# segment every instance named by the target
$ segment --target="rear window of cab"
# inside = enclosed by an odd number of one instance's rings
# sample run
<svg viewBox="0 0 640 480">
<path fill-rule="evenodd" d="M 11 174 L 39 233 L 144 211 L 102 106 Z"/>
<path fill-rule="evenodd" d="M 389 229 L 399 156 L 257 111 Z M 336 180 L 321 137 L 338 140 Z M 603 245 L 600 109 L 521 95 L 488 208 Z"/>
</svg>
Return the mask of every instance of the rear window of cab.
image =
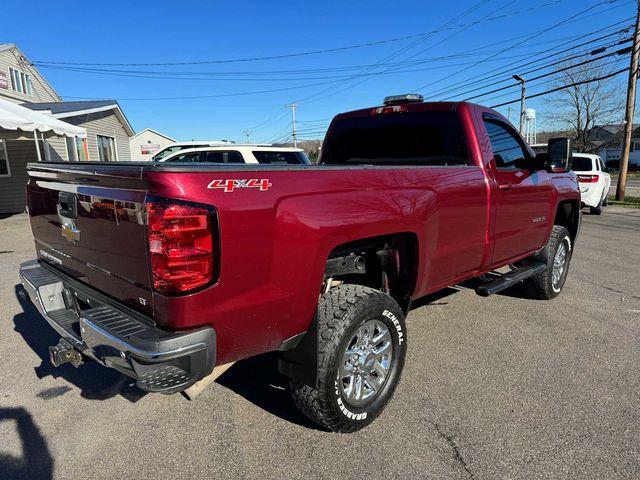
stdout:
<svg viewBox="0 0 640 480">
<path fill-rule="evenodd" d="M 412 165 L 430 165 L 437 166 L 468 165 L 472 164 L 467 151 L 465 136 L 457 112 L 449 110 L 439 111 L 398 112 L 375 114 L 365 116 L 338 118 L 332 123 L 322 150 L 321 163 L 326 164 Z"/>
<path fill-rule="evenodd" d="M 571 170 L 578 172 L 590 171 L 594 170 L 593 165 L 593 161 L 590 157 L 575 156 L 575 154 L 572 158 L 572 163 Z"/>
<path fill-rule="evenodd" d="M 288 151 L 254 151 L 252 152 L 259 164 L 269 164 L 284 165 L 282 164 L 307 165 L 311 163 L 304 152 Z"/>
</svg>

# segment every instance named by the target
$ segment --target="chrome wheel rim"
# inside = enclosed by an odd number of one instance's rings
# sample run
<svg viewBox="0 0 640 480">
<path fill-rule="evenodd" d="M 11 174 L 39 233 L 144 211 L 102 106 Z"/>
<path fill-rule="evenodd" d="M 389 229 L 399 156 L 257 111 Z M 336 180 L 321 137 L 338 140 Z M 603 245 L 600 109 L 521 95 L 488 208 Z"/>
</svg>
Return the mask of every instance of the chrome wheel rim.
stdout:
<svg viewBox="0 0 640 480">
<path fill-rule="evenodd" d="M 567 251 L 566 242 L 563 241 L 557 248 L 553 263 L 552 274 L 552 283 L 553 287 L 557 289 L 558 286 L 565 270 Z"/>
<path fill-rule="evenodd" d="M 343 396 L 348 403 L 354 406 L 362 406 L 369 402 L 382 390 L 388 377 L 393 358 L 393 346 L 391 333 L 386 324 L 379 320 L 368 320 L 359 327 L 349 340 L 342 356 L 338 374 L 338 381 Z"/>
</svg>

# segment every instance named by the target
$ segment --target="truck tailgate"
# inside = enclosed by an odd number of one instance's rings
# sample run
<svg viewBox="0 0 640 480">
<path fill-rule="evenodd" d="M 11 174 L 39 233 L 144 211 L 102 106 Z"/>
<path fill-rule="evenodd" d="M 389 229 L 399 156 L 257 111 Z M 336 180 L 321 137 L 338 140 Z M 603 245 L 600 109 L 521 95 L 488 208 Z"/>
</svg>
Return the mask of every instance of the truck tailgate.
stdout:
<svg viewBox="0 0 640 480">
<path fill-rule="evenodd" d="M 145 204 L 146 189 L 141 177 L 141 169 L 121 168 L 113 164 L 88 164 L 60 165 L 28 164 L 27 205 L 38 258 L 59 269 L 68 275 L 128 304 L 139 311 L 152 315 L 153 310 L 147 249 L 147 240 L 145 222 Z"/>
</svg>

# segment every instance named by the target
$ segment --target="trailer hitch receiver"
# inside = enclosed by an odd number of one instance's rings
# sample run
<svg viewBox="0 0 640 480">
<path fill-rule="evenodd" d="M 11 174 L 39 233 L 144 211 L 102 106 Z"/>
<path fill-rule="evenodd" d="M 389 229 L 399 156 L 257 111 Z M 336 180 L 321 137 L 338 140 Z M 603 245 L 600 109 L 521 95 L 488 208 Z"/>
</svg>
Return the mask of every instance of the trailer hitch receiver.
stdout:
<svg viewBox="0 0 640 480">
<path fill-rule="evenodd" d="M 65 363 L 71 363 L 74 367 L 78 367 L 83 363 L 82 354 L 73 347 L 71 343 L 63 338 L 60 339 L 57 345 L 49 347 L 50 361 L 55 368 Z"/>
</svg>

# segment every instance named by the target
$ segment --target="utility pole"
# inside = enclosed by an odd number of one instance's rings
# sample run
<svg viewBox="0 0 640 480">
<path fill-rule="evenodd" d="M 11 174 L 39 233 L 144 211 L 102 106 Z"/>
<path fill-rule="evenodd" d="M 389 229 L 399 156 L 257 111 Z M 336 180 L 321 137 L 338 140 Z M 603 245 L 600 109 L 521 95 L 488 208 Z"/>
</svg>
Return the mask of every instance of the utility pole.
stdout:
<svg viewBox="0 0 640 480">
<path fill-rule="evenodd" d="M 242 132 L 246 135 L 246 143 L 249 144 L 250 142 L 249 143 L 250 134 L 252 133 L 251 129 L 246 129 Z"/>
<path fill-rule="evenodd" d="M 518 75 L 513 75 L 513 78 L 517 81 L 521 82 L 521 99 L 520 110 L 519 127 L 519 131 L 522 136 L 524 130 L 525 102 L 525 80 L 522 76 Z"/>
<path fill-rule="evenodd" d="M 638 74 L 638 62 L 640 42 L 640 0 L 638 0 L 637 7 L 635 28 L 633 44 L 631 51 L 631 60 L 630 65 L 626 105 L 624 133 L 619 174 L 616 193 L 616 201 L 624 201 L 631 140 L 633 129 L 633 119 L 635 108 L 636 87 Z"/>
<path fill-rule="evenodd" d="M 296 121 L 295 112 L 296 108 L 300 106 L 301 105 L 293 103 L 291 104 L 286 105 L 287 108 L 291 108 L 292 110 L 292 132 L 293 146 L 297 148 L 296 127 Z"/>
</svg>

